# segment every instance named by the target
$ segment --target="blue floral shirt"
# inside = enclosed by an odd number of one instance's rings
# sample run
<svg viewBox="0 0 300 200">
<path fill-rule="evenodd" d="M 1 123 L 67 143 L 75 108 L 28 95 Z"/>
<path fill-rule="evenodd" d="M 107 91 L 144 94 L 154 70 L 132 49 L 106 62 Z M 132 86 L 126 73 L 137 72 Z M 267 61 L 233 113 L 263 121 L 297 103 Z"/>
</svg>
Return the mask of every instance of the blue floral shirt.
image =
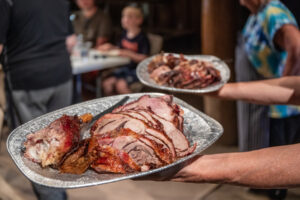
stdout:
<svg viewBox="0 0 300 200">
<path fill-rule="evenodd" d="M 283 25 L 290 24 L 297 26 L 297 23 L 295 18 L 289 10 L 279 1 L 273 0 L 264 7 L 255 15 L 251 15 L 248 19 L 246 24 L 243 30 L 243 34 L 245 41 L 245 49 L 248 55 L 248 58 L 259 74 L 266 78 L 277 78 L 282 76 L 283 71 L 286 61 L 287 56 L 287 52 L 279 49 L 273 42 L 276 33 Z M 274 106 L 270 106 L 270 117 L 275 118 L 282 118 L 300 114 L 300 107 L 295 106 L 278 105 Z"/>
</svg>

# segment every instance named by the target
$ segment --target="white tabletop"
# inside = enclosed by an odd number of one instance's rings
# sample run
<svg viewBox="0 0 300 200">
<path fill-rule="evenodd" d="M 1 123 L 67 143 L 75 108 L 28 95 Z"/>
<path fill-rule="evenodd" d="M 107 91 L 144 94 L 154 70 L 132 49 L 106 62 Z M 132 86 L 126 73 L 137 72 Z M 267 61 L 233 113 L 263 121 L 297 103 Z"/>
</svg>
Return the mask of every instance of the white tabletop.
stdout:
<svg viewBox="0 0 300 200">
<path fill-rule="evenodd" d="M 75 75 L 89 72 L 97 70 L 102 70 L 119 66 L 128 64 L 130 63 L 130 59 L 128 58 L 116 56 L 109 56 L 105 57 L 91 58 L 92 57 L 82 59 L 80 58 L 72 58 L 72 71 L 73 75 Z"/>
</svg>

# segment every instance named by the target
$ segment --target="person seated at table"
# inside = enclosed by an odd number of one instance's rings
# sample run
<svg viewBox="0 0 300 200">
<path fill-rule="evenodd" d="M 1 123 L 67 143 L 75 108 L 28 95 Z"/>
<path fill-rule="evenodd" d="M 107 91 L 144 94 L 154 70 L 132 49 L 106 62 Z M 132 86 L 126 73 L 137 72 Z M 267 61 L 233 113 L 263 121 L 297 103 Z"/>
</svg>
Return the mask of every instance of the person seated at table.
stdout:
<svg viewBox="0 0 300 200">
<path fill-rule="evenodd" d="M 109 42 L 112 37 L 113 33 L 112 25 L 110 17 L 105 13 L 97 6 L 99 0 L 76 0 L 76 4 L 80 9 L 80 11 L 74 13 L 74 18 L 72 21 L 74 29 L 75 34 L 82 37 L 77 39 L 77 42 L 90 42 L 92 48 L 96 48 L 101 45 L 105 43 Z M 81 78 L 84 86 L 88 85 L 93 87 L 96 83 L 96 79 L 100 71 L 96 70 L 82 75 Z"/>
<path fill-rule="evenodd" d="M 97 0 L 76 0 L 76 4 L 81 10 L 75 13 L 75 17 L 73 21 L 74 30 L 77 36 L 82 34 L 84 42 L 91 42 L 93 47 L 95 48 L 109 41 L 112 35 L 112 26 L 110 17 L 100 9 L 97 5 Z"/>
<path fill-rule="evenodd" d="M 142 30 L 141 26 L 143 22 L 143 14 L 142 9 L 137 6 L 133 4 L 128 6 L 123 9 L 121 23 L 124 30 L 122 33 L 118 46 L 115 46 L 109 43 L 103 45 L 98 48 L 101 51 L 106 51 L 115 50 L 119 56 L 127 57 L 131 59 L 131 63 L 120 68 L 114 71 L 112 76 L 109 77 L 104 80 L 102 85 L 104 93 L 106 96 L 112 95 L 115 93 L 122 94 L 131 93 L 129 86 L 137 81 L 136 71 L 135 71 L 137 63 L 140 62 L 147 57 L 150 52 L 150 46 L 149 41 L 146 34 Z"/>
</svg>

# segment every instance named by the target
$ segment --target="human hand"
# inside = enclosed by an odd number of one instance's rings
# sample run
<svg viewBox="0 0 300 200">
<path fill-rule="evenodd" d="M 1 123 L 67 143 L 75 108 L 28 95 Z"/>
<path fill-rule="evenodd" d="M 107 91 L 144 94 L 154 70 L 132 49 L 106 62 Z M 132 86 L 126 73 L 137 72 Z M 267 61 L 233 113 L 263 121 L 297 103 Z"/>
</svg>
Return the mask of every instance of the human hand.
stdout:
<svg viewBox="0 0 300 200">
<path fill-rule="evenodd" d="M 222 87 L 221 86 L 218 90 L 206 93 L 201 93 L 195 94 L 202 97 L 209 97 L 218 98 L 226 100 L 228 99 L 229 100 L 231 99 L 226 97 L 231 96 L 232 96 L 234 91 L 233 92 L 234 83 L 228 83 L 224 84 Z"/>
<path fill-rule="evenodd" d="M 202 176 L 201 178 L 201 173 L 198 172 L 203 171 L 205 171 L 205 168 L 201 168 L 200 169 L 199 164 L 203 162 L 202 157 L 204 156 L 197 156 L 195 157 L 187 163 L 186 163 L 184 167 L 182 168 L 175 174 L 171 177 L 170 178 L 171 181 L 182 182 L 204 182 L 204 178 Z M 210 167 L 212 166 L 207 166 Z"/>
<path fill-rule="evenodd" d="M 129 57 L 129 53 L 130 54 L 128 50 L 124 49 L 119 49 L 118 54 L 118 56 L 127 57 Z"/>
<path fill-rule="evenodd" d="M 105 44 L 99 46 L 96 48 L 100 51 L 107 51 L 111 50 L 115 48 L 115 46 L 109 43 L 105 43 Z"/>
<path fill-rule="evenodd" d="M 160 172 L 137 178 L 136 178 L 132 180 L 139 181 L 149 180 L 154 181 L 179 181 L 182 180 L 183 182 L 183 177 L 186 176 L 186 177 L 193 174 L 192 173 L 188 173 L 192 165 L 193 168 L 193 164 L 191 164 L 197 160 L 197 159 L 201 157 L 202 156 L 197 156 L 184 163 L 182 163 L 171 168 L 164 170 Z"/>
<path fill-rule="evenodd" d="M 77 38 L 75 34 L 73 34 L 69 36 L 66 38 L 66 46 L 69 53 L 72 53 L 73 49 L 77 42 Z M 1 46 L 0 48 L 1 49 Z M 0 51 L 1 53 L 1 50 Z"/>
</svg>

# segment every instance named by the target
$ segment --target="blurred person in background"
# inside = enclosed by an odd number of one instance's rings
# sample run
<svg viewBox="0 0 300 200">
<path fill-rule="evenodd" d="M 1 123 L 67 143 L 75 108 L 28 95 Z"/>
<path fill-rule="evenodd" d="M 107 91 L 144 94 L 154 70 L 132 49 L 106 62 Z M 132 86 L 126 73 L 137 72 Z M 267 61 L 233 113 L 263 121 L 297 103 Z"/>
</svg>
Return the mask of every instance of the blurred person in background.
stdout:
<svg viewBox="0 0 300 200">
<path fill-rule="evenodd" d="M 5 75 L 9 78 L 12 89 L 11 93 L 20 115 L 20 122 L 24 123 L 39 116 L 71 104 L 72 94 L 72 81 L 71 83 L 72 71 L 69 55 L 66 44 L 70 45 L 74 44 L 68 39 L 71 34 L 69 15 L 69 2 L 65 0 L 0 0 L 0 52 L 6 52 L 7 61 L 6 65 L 7 69 Z M 34 191 L 38 199 L 45 200 L 63 200 L 67 198 L 65 190 L 49 188 L 32 183 Z M 5 47 L 6 51 L 2 51 Z"/>
<path fill-rule="evenodd" d="M 91 42 L 94 49 L 101 45 L 110 41 L 113 33 L 113 30 L 110 17 L 99 8 L 96 4 L 96 0 L 76 0 L 76 4 L 80 9 L 80 11 L 76 12 L 73 21 L 74 30 L 77 35 L 82 35 L 83 42 Z"/>
<path fill-rule="evenodd" d="M 114 71 L 113 75 L 109 77 L 104 80 L 102 85 L 104 92 L 104 94 L 108 96 L 116 93 L 119 94 L 124 94 L 131 93 L 129 86 L 131 84 L 138 81 L 136 73 L 136 68 L 137 64 L 143 60 L 149 55 L 150 51 L 150 45 L 147 36 L 143 31 L 141 27 L 143 22 L 143 12 L 141 8 L 135 4 L 127 6 L 123 9 L 121 22 L 123 30 L 118 46 L 115 46 L 109 43 L 107 43 L 97 48 L 102 51 L 107 51 L 116 50 L 117 55 L 127 57 L 131 59 L 131 63 L 118 69 Z"/>
<path fill-rule="evenodd" d="M 77 36 L 77 46 L 84 45 L 89 49 L 90 47 L 95 48 L 99 47 L 101 45 L 110 41 L 112 37 L 113 33 L 113 29 L 110 17 L 97 6 L 97 0 L 75 0 L 76 3 L 80 10 L 74 13 L 74 19 L 72 19 L 72 23 L 74 28 L 74 30 Z M 99 75 L 99 71 L 98 70 L 83 74 L 82 74 L 81 78 L 84 85 L 92 85 L 92 86 L 96 85 L 96 79 Z"/>
<path fill-rule="evenodd" d="M 300 69 L 300 38 L 296 20 L 292 14 L 280 1 L 274 0 L 240 0 L 240 4 L 250 10 L 251 14 L 248 19 L 240 37 L 236 51 L 236 77 L 238 82 L 275 78 L 287 75 L 299 75 Z M 295 143 L 300 141 L 300 106 L 295 106 L 279 105 L 265 106 L 250 104 L 243 102 L 238 102 L 238 116 L 239 144 L 241 151 L 247 151 L 272 146 L 276 146 Z M 284 199 L 286 195 L 286 190 L 271 190 L 269 196 L 279 199 Z"/>
</svg>

